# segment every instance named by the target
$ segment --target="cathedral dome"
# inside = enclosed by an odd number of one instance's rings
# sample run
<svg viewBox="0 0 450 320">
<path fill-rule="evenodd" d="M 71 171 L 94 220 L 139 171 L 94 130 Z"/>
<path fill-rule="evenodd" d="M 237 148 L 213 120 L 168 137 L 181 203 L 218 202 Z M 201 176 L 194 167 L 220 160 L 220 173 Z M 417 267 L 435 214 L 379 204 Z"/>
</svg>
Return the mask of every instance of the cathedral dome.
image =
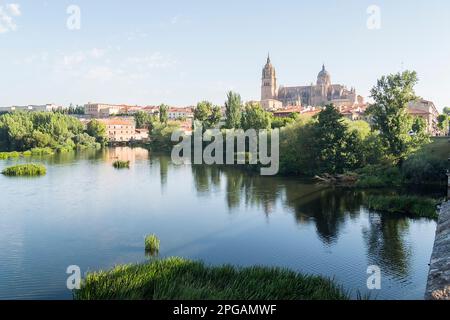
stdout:
<svg viewBox="0 0 450 320">
<path fill-rule="evenodd" d="M 326 70 L 324 64 L 322 68 L 322 69 L 319 73 L 317 79 L 317 85 L 330 85 L 331 83 L 331 78 L 330 73 Z"/>
</svg>

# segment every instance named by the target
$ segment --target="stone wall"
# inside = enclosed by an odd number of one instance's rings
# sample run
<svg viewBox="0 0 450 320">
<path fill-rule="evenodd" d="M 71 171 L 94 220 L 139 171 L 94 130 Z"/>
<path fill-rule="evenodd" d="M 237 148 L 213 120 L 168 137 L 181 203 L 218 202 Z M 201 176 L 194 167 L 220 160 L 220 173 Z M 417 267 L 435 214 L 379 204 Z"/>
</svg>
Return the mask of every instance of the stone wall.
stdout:
<svg viewBox="0 0 450 320">
<path fill-rule="evenodd" d="M 430 268 L 425 296 L 425 299 L 432 300 L 450 300 L 450 201 L 443 203 L 440 209 L 440 213 L 437 226 L 435 242 L 434 245 L 430 263 Z"/>
</svg>

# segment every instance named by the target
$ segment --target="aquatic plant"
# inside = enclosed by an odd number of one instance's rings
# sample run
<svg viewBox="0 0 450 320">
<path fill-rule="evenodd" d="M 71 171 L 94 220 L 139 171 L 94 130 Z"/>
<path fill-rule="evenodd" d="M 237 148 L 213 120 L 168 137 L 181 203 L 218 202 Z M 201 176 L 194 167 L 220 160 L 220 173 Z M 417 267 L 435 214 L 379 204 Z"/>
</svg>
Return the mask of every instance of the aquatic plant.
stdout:
<svg viewBox="0 0 450 320">
<path fill-rule="evenodd" d="M 113 162 L 113 167 L 117 169 L 128 168 L 130 167 L 130 161 L 117 160 Z"/>
<path fill-rule="evenodd" d="M 45 175 L 46 173 L 46 168 L 44 165 L 38 164 L 23 164 L 21 165 L 17 165 L 9 167 L 3 170 L 2 173 L 3 174 L 7 176 L 38 176 Z"/>
<path fill-rule="evenodd" d="M 144 264 L 126 265 L 120 265 L 108 271 L 102 271 L 88 274 L 81 284 L 81 288 L 74 291 L 74 298 L 80 300 L 132 299 L 137 300 L 202 300 L 206 299 L 227 300 L 339 300 L 349 299 L 349 295 L 341 287 L 331 280 L 318 276 L 306 275 L 286 269 L 256 266 L 244 268 L 236 267 L 230 265 L 216 266 L 208 266 L 200 262 L 174 257 L 163 259 L 156 259 Z"/>
<path fill-rule="evenodd" d="M 159 238 L 154 234 L 150 234 L 152 235 L 147 235 L 145 238 L 145 251 L 151 255 L 155 255 L 159 252 L 160 242 Z"/>
<path fill-rule="evenodd" d="M 437 206 L 439 201 L 431 198 L 406 195 L 372 195 L 365 198 L 365 203 L 370 209 L 393 213 L 399 213 L 409 215 L 415 217 L 424 217 L 434 219 L 438 218 Z"/>
</svg>

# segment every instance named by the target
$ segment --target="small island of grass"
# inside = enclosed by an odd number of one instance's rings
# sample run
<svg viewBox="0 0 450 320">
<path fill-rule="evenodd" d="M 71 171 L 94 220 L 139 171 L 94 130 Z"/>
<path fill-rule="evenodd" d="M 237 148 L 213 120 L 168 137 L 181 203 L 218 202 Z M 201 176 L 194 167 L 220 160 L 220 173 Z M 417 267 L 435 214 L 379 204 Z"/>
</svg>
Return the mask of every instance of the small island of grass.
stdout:
<svg viewBox="0 0 450 320">
<path fill-rule="evenodd" d="M 129 161 L 118 160 L 113 162 L 113 167 L 117 169 L 130 168 L 130 161 Z"/>
<path fill-rule="evenodd" d="M 160 241 L 158 237 L 156 235 L 152 234 L 145 237 L 145 251 L 151 255 L 153 256 L 154 255 L 158 254 L 160 245 Z"/>
<path fill-rule="evenodd" d="M 18 165 L 12 166 L 7 168 L 2 171 L 2 174 L 8 176 L 41 176 L 46 174 L 46 168 L 44 165 L 38 164 L 20 164 L 22 165 Z"/>
<path fill-rule="evenodd" d="M 371 195 L 365 200 L 367 207 L 374 210 L 378 210 L 391 213 L 396 213 L 405 214 L 414 217 L 423 217 L 433 219 L 437 219 L 438 217 L 437 206 L 440 201 L 430 198 L 406 195 Z"/>
<path fill-rule="evenodd" d="M 113 299 L 158 300 L 197 299 L 240 300 L 340 300 L 349 299 L 348 295 L 336 284 L 331 280 L 317 276 L 304 275 L 290 270 L 257 266 L 241 268 L 228 265 L 220 266 L 207 266 L 201 262 L 192 261 L 175 257 L 170 258 L 153 260 L 146 264 L 124 265 L 118 266 L 111 270 L 91 273 L 83 281 L 79 290 L 74 291 L 74 298 L 78 300 L 104 300 Z"/>
</svg>

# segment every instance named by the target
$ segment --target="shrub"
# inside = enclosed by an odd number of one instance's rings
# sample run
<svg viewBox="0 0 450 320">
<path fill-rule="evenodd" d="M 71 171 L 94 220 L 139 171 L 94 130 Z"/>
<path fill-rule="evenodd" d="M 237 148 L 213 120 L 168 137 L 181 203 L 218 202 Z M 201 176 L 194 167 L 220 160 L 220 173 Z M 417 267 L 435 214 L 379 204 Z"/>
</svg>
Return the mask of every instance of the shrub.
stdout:
<svg viewBox="0 0 450 320">
<path fill-rule="evenodd" d="M 21 155 L 20 154 L 19 152 L 0 152 L 0 160 L 5 160 L 11 158 L 17 158 Z"/>
<path fill-rule="evenodd" d="M 409 158 L 402 164 L 401 171 L 406 182 L 413 184 L 421 184 L 425 183 L 430 184 L 436 184 L 445 182 L 446 178 L 447 162 L 449 161 L 444 160 L 432 155 L 427 155 L 420 153 Z"/>
<path fill-rule="evenodd" d="M 157 254 L 159 252 L 160 242 L 159 238 L 154 234 L 150 234 L 152 235 L 147 235 L 145 239 L 145 251 L 153 255 Z"/>
<path fill-rule="evenodd" d="M 46 174 L 46 170 L 45 166 L 38 164 L 25 164 L 21 165 L 17 165 L 10 167 L 7 168 L 2 171 L 2 175 L 3 174 L 7 176 L 39 176 L 44 175 Z"/>
<path fill-rule="evenodd" d="M 398 186 L 402 185 L 402 178 L 400 170 L 397 167 L 388 165 L 369 165 L 356 171 L 358 175 L 358 180 L 356 183 L 356 187 L 365 188 L 376 188 Z"/>
<path fill-rule="evenodd" d="M 371 209 L 394 213 L 401 213 L 417 217 L 425 217 L 433 219 L 438 219 L 437 207 L 438 201 L 434 199 L 422 197 L 405 195 L 397 196 L 391 196 L 373 195 L 367 197 L 365 200 L 367 206 Z"/>
<path fill-rule="evenodd" d="M 113 162 L 113 167 L 117 169 L 128 168 L 130 167 L 130 161 L 129 161 L 118 160 Z"/>
<path fill-rule="evenodd" d="M 31 155 L 50 155 L 54 154 L 53 150 L 51 148 L 47 147 L 43 148 L 34 148 L 30 150 Z"/>
</svg>

